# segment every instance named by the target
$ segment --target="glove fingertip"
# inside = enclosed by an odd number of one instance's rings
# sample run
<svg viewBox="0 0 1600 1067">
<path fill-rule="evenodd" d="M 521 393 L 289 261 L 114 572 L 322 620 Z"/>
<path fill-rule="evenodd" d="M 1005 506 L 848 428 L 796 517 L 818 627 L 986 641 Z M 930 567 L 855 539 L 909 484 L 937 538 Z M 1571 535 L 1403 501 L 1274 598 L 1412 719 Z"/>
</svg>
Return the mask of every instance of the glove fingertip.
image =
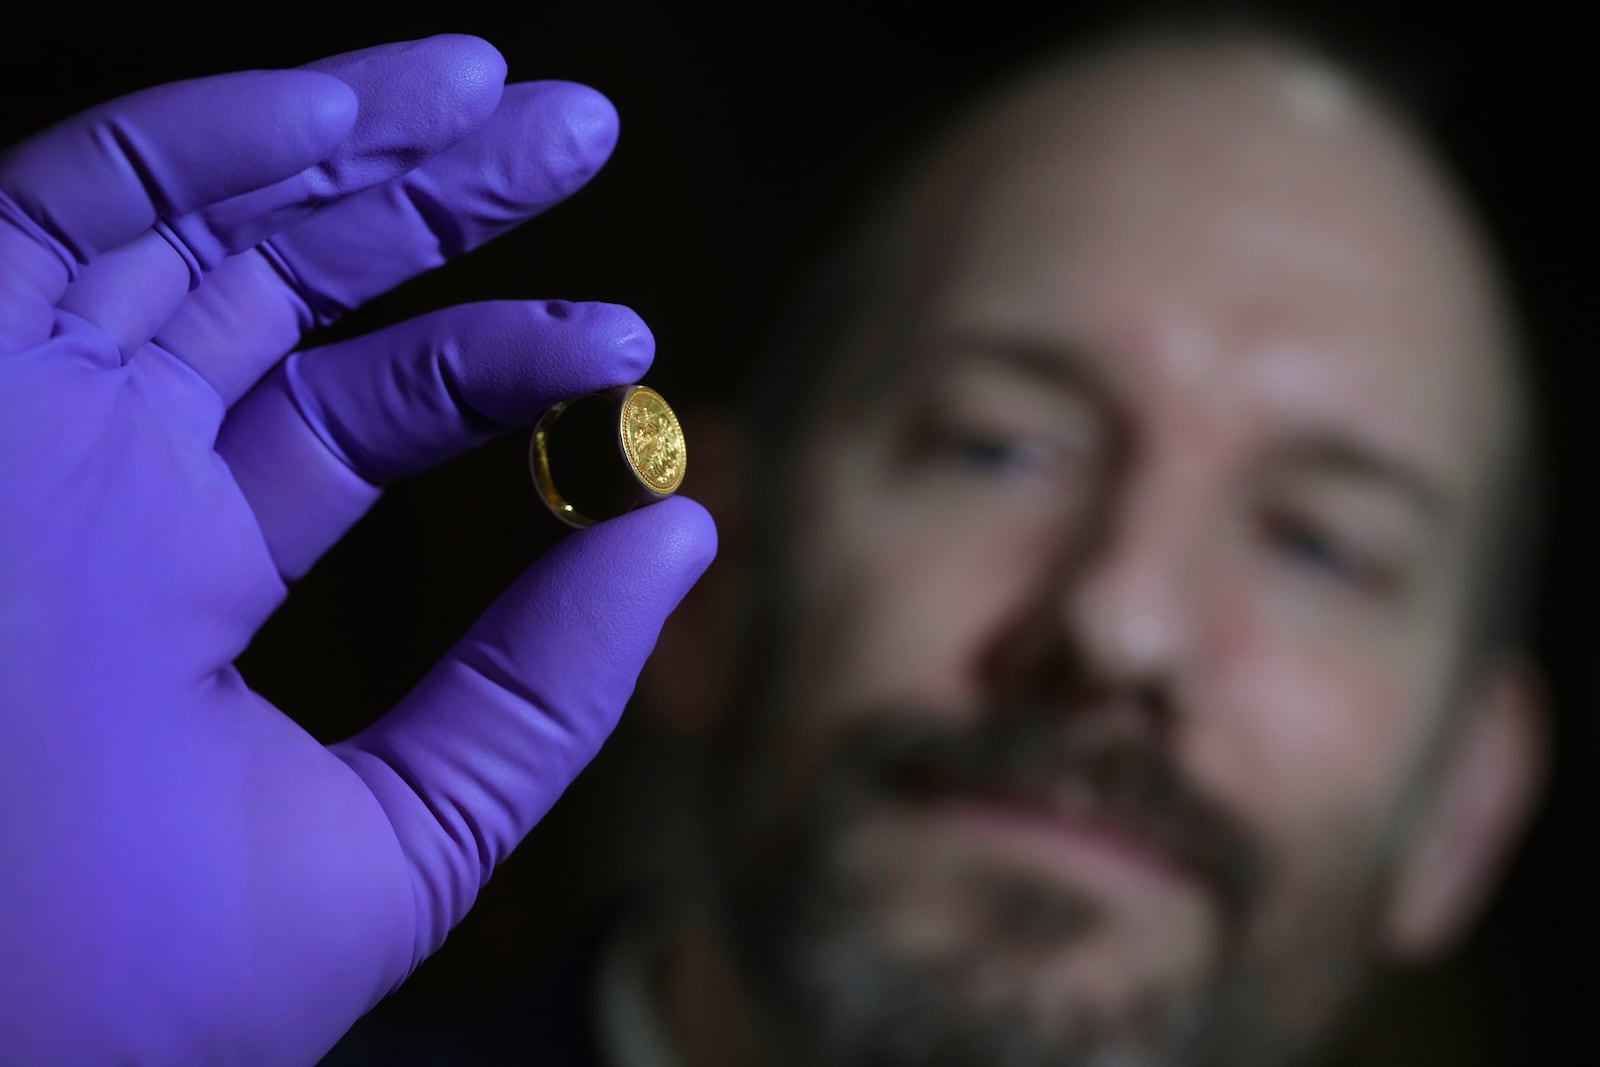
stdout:
<svg viewBox="0 0 1600 1067">
<path fill-rule="evenodd" d="M 435 152 L 456 141 L 493 114 L 503 94 L 507 65 L 500 51 L 483 38 L 462 34 L 442 34 L 413 40 L 382 45 L 322 58 L 299 68 L 303 72 L 318 72 L 342 81 L 367 103 L 369 125 L 375 122 L 381 131 L 403 131 L 401 141 L 420 139 Z"/>
<path fill-rule="evenodd" d="M 649 371 L 657 349 L 653 332 L 638 314 L 625 305 L 603 302 L 576 303 L 556 300 L 543 302 L 542 309 L 546 317 L 570 322 L 580 327 L 583 336 L 590 340 L 585 358 L 611 367 L 618 383 L 636 381 Z"/>
<path fill-rule="evenodd" d="M 688 578 L 690 584 L 699 578 L 715 559 L 718 547 L 718 532 L 714 519 L 702 505 L 690 498 L 678 496 L 662 502 L 656 507 L 668 509 L 667 516 L 672 524 L 666 536 L 663 555 L 673 560 L 679 572 Z"/>
<path fill-rule="evenodd" d="M 659 581 L 659 587 L 674 607 L 699 579 L 714 560 L 718 546 L 717 528 L 709 512 L 697 502 L 687 497 L 674 496 L 601 524 L 595 531 L 615 526 L 617 535 L 626 539 L 632 551 L 650 560 L 652 573 Z"/>
<path fill-rule="evenodd" d="M 276 73 L 304 87 L 293 97 L 300 110 L 293 122 L 294 128 L 300 130 L 307 141 L 308 155 L 319 156 L 329 153 L 352 132 L 361 108 L 359 98 L 352 88 L 336 77 L 315 71 L 285 71 Z"/>
<path fill-rule="evenodd" d="M 508 67 L 503 54 L 491 43 L 480 37 L 463 34 L 439 34 L 419 43 L 433 50 L 434 58 L 446 87 L 443 91 L 459 101 L 475 113 L 475 118 L 480 121 L 492 113 L 504 88 Z"/>
<path fill-rule="evenodd" d="M 613 103 L 599 91 L 580 83 L 566 82 L 562 84 L 562 110 L 564 119 L 578 156 L 597 167 L 608 159 L 615 147 L 619 132 L 619 116 Z"/>
<path fill-rule="evenodd" d="M 550 182 L 551 202 L 557 201 L 585 183 L 608 161 L 618 140 L 619 120 L 617 109 L 609 98 L 591 86 L 571 81 L 555 79 L 521 83 L 511 86 L 511 99 L 521 114 L 525 128 L 522 136 L 542 146 L 542 172 Z"/>
</svg>

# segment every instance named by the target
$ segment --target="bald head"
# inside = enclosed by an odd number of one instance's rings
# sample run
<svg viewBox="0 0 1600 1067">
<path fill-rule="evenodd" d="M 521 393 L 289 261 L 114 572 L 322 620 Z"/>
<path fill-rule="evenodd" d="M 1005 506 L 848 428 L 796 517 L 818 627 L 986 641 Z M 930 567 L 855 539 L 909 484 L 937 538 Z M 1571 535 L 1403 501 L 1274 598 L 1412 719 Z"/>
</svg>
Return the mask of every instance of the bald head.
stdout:
<svg viewBox="0 0 1600 1067">
<path fill-rule="evenodd" d="M 1182 362 L 1187 383 L 1205 389 L 1229 368 L 1288 403 L 1341 388 L 1347 406 L 1388 408 L 1392 444 L 1431 466 L 1481 530 L 1480 569 L 1494 586 L 1528 549 L 1502 521 L 1531 513 L 1528 416 L 1514 319 L 1503 280 L 1480 225 L 1427 144 L 1379 95 L 1298 41 L 1251 32 L 1144 34 L 1043 59 L 968 106 L 887 190 L 825 274 L 820 303 L 804 306 L 806 324 L 789 332 L 814 365 L 818 350 L 836 353 L 823 407 L 871 402 L 896 375 L 896 360 L 920 358 L 913 335 L 975 317 L 1008 332 L 1100 349 L 1131 375 Z M 1300 344 L 1314 334 L 1340 381 L 1262 356 Z M 1472 618 L 1508 615 L 1504 591 L 1480 589 Z"/>
</svg>

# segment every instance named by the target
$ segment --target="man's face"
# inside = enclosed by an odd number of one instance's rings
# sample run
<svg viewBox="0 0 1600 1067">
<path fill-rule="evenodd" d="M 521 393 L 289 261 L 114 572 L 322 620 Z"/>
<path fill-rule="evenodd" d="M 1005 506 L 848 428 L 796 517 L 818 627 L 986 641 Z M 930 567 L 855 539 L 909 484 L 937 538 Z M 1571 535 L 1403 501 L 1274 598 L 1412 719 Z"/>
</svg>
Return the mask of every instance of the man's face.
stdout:
<svg viewBox="0 0 1600 1067">
<path fill-rule="evenodd" d="M 1326 81 L 1283 60 L 1241 54 L 1130 59 L 1033 95 L 951 152 L 913 221 L 935 253 L 903 293 L 914 293 L 844 342 L 846 366 L 792 487 L 782 646 L 739 795 L 750 877 L 770 911 L 754 950 L 808 1008 L 833 1062 L 1143 1064 L 1210 1060 L 1279 1062 L 1338 1005 L 1371 952 L 1373 916 L 1460 677 L 1461 640 L 1506 432 L 1487 284 L 1468 267 L 1475 255 L 1419 163 Z"/>
</svg>

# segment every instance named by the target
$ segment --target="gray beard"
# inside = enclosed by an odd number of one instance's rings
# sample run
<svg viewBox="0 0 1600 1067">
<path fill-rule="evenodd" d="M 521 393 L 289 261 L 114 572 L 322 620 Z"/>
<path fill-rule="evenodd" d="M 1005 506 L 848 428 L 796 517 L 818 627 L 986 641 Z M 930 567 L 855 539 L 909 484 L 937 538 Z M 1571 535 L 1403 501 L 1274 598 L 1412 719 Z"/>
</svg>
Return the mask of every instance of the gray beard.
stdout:
<svg viewBox="0 0 1600 1067">
<path fill-rule="evenodd" d="M 1002 943 L 944 958 L 917 958 L 887 938 L 859 888 L 816 878 L 792 881 L 780 898 L 767 889 L 758 901 L 732 902 L 731 943 L 770 1026 L 797 1052 L 796 1062 L 848 1067 L 1281 1067 L 1310 1061 L 1324 1034 L 1327 1014 L 1355 992 L 1366 972 L 1351 922 L 1326 922 L 1314 945 L 1303 927 L 1284 940 L 1284 947 L 1294 953 L 1286 967 L 1263 968 L 1246 949 L 1191 985 L 1150 989 L 1138 1002 L 1112 1020 L 1075 1003 L 1046 1007 L 1029 994 L 1030 968 Z M 1005 914 L 1015 937 L 1029 927 L 1056 952 L 1065 951 L 1095 917 L 1091 905 L 1075 908 L 1051 888 L 1049 903 L 1019 904 L 1036 891 L 1021 881 L 995 878 L 995 915 Z M 1322 1006 L 1320 1026 L 1304 1026 L 1283 1019 L 1272 1005 L 1289 981 Z"/>
<path fill-rule="evenodd" d="M 794 997 L 816 1025 L 816 1062 L 852 1067 L 948 1067 L 983 1064 L 999 1067 L 1173 1067 L 1196 1062 L 1188 1050 L 1205 1011 L 1194 999 L 1180 994 L 1151 996 L 1138 1012 L 1137 1033 L 1115 1032 L 1103 1022 L 1067 1007 L 1048 1018 L 1019 990 L 994 974 L 1007 961 L 975 958 L 913 959 L 868 930 L 840 925 L 803 944 L 791 944 L 790 970 Z M 1078 924 L 1080 919 L 1058 915 L 1046 921 L 1053 927 Z M 1057 904 L 1051 911 L 1070 911 Z"/>
<path fill-rule="evenodd" d="M 1331 1017 L 1355 994 L 1365 978 L 1375 856 L 1344 856 L 1343 878 L 1333 878 L 1317 901 L 1265 923 L 1252 893 L 1240 892 L 1237 911 L 1223 906 L 1225 949 L 1210 972 L 1180 985 L 1153 987 L 1113 1017 L 1082 1003 L 1043 1003 L 1030 957 L 1062 957 L 1099 919 L 1096 902 L 1018 870 L 965 871 L 957 891 L 981 924 L 967 949 L 919 958 L 889 935 L 885 911 L 893 905 L 840 862 L 840 845 L 871 801 L 847 763 L 831 767 L 799 805 L 780 813 L 756 790 L 723 807 L 725 837 L 715 866 L 723 938 L 766 1024 L 798 1063 L 851 1067 L 1281 1067 L 1306 1061 L 1324 1037 Z"/>
</svg>

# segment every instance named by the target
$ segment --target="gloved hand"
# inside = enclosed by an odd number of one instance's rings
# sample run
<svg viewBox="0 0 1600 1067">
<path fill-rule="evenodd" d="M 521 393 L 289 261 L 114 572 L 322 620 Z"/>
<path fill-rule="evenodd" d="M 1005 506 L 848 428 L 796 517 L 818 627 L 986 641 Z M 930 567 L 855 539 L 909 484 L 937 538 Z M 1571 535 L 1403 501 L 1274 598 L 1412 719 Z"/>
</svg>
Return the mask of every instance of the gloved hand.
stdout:
<svg viewBox="0 0 1600 1067">
<path fill-rule="evenodd" d="M 534 215 L 582 186 L 615 143 L 615 112 L 594 90 L 558 81 L 505 86 L 502 57 L 477 38 L 441 37 L 356 52 L 297 70 L 233 74 L 164 86 L 111 101 L 0 155 L 0 1059 L 12 1064 L 310 1064 L 444 940 L 496 865 L 550 806 L 611 730 L 664 618 L 712 558 L 715 530 L 700 507 L 677 497 L 570 536 L 531 567 L 401 704 L 360 735 L 326 748 L 247 687 L 231 663 L 299 575 L 398 477 L 532 419 L 559 397 L 638 379 L 653 357 L 653 337 L 629 310 L 604 304 L 497 302 L 451 308 L 354 340 L 286 356 L 304 331 Z"/>
</svg>

